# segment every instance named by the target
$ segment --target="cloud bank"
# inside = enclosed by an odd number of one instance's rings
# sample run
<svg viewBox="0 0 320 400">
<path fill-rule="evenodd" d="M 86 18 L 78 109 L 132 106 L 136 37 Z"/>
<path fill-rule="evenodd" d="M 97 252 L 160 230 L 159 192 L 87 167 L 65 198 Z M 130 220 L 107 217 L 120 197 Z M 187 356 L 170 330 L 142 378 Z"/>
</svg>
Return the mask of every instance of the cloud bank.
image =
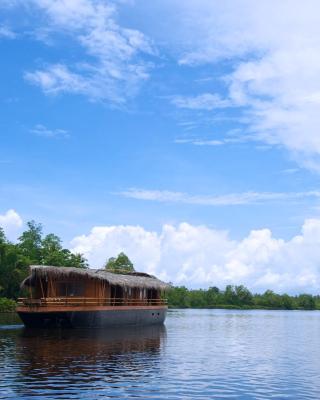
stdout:
<svg viewBox="0 0 320 400">
<path fill-rule="evenodd" d="M 8 211 L 3 214 L 0 214 L 0 227 L 4 230 L 7 237 L 11 240 L 16 239 L 16 236 L 19 232 L 23 224 L 23 221 L 21 217 L 15 210 L 11 209 L 8 210 Z"/>
<path fill-rule="evenodd" d="M 269 229 L 253 230 L 247 236 L 240 240 L 232 240 L 226 231 L 216 230 L 203 225 L 196 226 L 185 223 L 174 225 L 167 224 L 163 226 L 160 232 L 149 231 L 140 226 L 128 226 L 122 225 L 93 227 L 89 234 L 75 237 L 72 241 L 71 246 L 73 251 L 83 253 L 87 256 L 92 267 L 101 267 L 107 258 L 113 256 L 121 251 L 125 251 L 133 261 L 138 270 L 154 274 L 167 281 L 171 281 L 176 285 L 185 285 L 189 287 L 204 287 L 214 286 L 223 287 L 227 284 L 246 284 L 251 290 L 260 291 L 271 289 L 281 292 L 318 292 L 320 281 L 320 219 L 310 219 L 305 221 L 300 234 L 288 240 L 273 237 L 272 233 Z"/>
</svg>

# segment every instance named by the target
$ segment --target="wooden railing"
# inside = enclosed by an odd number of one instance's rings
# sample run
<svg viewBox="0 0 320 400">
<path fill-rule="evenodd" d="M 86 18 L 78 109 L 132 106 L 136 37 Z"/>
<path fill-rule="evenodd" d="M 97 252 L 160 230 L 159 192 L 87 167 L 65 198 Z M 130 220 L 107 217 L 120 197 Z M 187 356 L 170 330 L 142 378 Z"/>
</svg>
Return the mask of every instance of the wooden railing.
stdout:
<svg viewBox="0 0 320 400">
<path fill-rule="evenodd" d="M 167 305 L 167 299 L 134 299 L 112 298 L 99 298 L 77 297 L 56 297 L 52 298 L 41 298 L 37 299 L 25 298 L 18 298 L 18 306 L 39 307 L 62 306 L 130 306 L 148 306 Z"/>
</svg>

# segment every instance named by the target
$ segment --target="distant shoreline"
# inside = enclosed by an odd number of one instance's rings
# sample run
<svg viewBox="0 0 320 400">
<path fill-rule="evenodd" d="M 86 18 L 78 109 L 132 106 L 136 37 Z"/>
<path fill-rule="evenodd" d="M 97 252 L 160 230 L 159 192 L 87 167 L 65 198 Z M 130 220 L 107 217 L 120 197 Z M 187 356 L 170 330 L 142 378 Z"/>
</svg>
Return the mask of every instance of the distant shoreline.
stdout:
<svg viewBox="0 0 320 400">
<path fill-rule="evenodd" d="M 168 304 L 170 308 L 196 308 L 219 309 L 244 309 L 289 310 L 313 310 L 320 309 L 320 296 L 303 293 L 298 295 L 278 294 L 271 290 L 267 290 L 263 293 L 253 293 L 243 285 L 227 285 L 224 290 L 215 287 L 211 287 L 207 289 L 189 289 L 183 286 L 178 287 L 174 287 L 166 293 Z"/>
</svg>

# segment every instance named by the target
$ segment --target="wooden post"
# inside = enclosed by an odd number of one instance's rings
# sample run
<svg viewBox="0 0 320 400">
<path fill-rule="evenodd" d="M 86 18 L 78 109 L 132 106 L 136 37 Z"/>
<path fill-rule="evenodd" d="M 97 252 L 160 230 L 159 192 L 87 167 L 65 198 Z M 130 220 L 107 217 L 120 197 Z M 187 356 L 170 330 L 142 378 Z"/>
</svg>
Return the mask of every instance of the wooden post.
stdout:
<svg viewBox="0 0 320 400">
<path fill-rule="evenodd" d="M 45 298 L 44 293 L 43 287 L 42 280 L 43 279 L 39 278 L 40 282 L 40 285 L 42 294 L 42 298 Z"/>
</svg>

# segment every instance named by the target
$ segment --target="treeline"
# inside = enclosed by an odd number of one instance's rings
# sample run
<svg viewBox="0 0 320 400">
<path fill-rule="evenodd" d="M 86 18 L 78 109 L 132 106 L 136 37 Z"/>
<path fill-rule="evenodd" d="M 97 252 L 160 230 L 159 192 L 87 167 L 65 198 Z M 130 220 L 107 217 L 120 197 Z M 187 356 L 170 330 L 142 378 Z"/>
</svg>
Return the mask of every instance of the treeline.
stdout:
<svg viewBox="0 0 320 400">
<path fill-rule="evenodd" d="M 207 290 L 189 290 L 185 287 L 174 287 L 166 295 L 169 307 L 174 308 L 220 308 L 243 309 L 283 309 L 287 310 L 300 309 L 309 310 L 320 309 L 320 296 L 313 296 L 309 294 L 302 294 L 295 296 L 291 296 L 287 294 L 277 294 L 270 290 L 268 290 L 262 294 L 253 294 L 247 288 L 242 285 L 238 286 L 228 285 L 223 291 L 216 287 L 211 287 Z"/>
<path fill-rule="evenodd" d="M 27 224 L 27 228 L 18 239 L 17 243 L 10 242 L 6 237 L 2 228 L 0 228 L 0 297 L 12 299 L 16 299 L 20 293 L 20 283 L 29 273 L 29 265 L 36 265 L 69 266 L 83 268 L 87 267 L 87 260 L 80 254 L 73 254 L 70 250 L 63 248 L 61 239 L 57 236 L 51 233 L 44 236 L 42 225 L 30 220 Z M 7 304 L 5 299 L 0 302 L 0 311 L 2 304 Z"/>
</svg>

